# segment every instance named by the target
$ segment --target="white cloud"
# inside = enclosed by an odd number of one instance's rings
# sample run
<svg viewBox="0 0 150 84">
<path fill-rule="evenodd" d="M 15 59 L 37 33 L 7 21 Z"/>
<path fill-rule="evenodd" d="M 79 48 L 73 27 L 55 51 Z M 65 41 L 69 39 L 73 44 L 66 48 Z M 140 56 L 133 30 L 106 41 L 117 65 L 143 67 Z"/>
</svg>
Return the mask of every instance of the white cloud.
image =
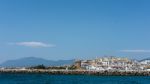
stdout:
<svg viewBox="0 0 150 84">
<path fill-rule="evenodd" d="M 48 44 L 41 42 L 37 42 L 31 41 L 33 42 L 21 42 L 15 43 L 11 43 L 9 44 L 21 46 L 32 47 L 54 47 L 56 46 L 52 44 Z"/>
<path fill-rule="evenodd" d="M 120 52 L 124 52 L 137 53 L 150 53 L 150 50 L 140 50 L 136 49 L 138 50 L 120 50 Z"/>
</svg>

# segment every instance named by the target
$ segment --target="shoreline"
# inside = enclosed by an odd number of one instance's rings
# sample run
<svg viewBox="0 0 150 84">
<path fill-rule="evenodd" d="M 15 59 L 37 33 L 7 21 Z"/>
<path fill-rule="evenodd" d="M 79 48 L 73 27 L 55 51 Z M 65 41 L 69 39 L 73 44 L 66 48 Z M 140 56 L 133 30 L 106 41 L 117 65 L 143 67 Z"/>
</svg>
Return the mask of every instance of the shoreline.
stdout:
<svg viewBox="0 0 150 84">
<path fill-rule="evenodd" d="M 12 73 L 17 74 L 15 73 L 29 74 L 27 73 L 32 74 L 32 73 L 35 74 L 33 73 L 38 74 L 43 74 L 58 75 L 89 75 L 104 76 L 150 76 L 150 71 L 99 71 L 85 70 L 51 70 L 37 69 L 28 69 L 24 70 L 14 69 L 9 69 L 5 70 L 0 70 L 0 73 Z"/>
</svg>

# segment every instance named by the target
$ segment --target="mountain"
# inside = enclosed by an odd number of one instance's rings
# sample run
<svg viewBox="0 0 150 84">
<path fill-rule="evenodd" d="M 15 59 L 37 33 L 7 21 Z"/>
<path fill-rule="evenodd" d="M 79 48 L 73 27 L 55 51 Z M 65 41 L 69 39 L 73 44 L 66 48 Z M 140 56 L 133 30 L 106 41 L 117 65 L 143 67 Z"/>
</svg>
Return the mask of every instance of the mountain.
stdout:
<svg viewBox="0 0 150 84">
<path fill-rule="evenodd" d="M 140 62 L 148 60 L 150 60 L 150 57 L 146 58 L 143 59 L 138 61 Z"/>
<path fill-rule="evenodd" d="M 56 61 L 48 60 L 40 58 L 32 57 L 25 57 L 27 58 L 23 58 L 14 60 L 9 60 L 5 62 L 4 62 L 1 64 L 0 65 L 2 67 L 25 67 L 34 66 L 42 64 L 46 66 L 56 66 L 69 65 L 73 64 L 75 60 L 60 60 Z"/>
</svg>

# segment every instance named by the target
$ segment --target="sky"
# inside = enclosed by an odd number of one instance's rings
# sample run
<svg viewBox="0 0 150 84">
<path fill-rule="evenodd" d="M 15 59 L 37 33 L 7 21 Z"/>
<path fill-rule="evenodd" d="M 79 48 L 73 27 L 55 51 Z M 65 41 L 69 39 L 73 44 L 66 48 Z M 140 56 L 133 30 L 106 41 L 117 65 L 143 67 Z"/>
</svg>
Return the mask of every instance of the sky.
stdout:
<svg viewBox="0 0 150 84">
<path fill-rule="evenodd" d="M 150 23 L 150 0 L 0 0 L 0 63 L 8 60 L 21 58 L 26 57 L 38 57 L 51 60 L 77 59 L 92 59 L 98 57 L 107 56 L 111 56 L 126 57 L 134 59 L 141 59 L 145 58 L 150 57 Z"/>
</svg>

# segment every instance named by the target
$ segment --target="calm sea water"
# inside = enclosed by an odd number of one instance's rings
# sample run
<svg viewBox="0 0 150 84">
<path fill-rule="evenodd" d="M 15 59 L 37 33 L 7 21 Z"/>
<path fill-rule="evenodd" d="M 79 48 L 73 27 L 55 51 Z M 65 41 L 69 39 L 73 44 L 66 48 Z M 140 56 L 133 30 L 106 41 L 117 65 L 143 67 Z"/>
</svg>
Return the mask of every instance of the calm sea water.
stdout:
<svg viewBox="0 0 150 84">
<path fill-rule="evenodd" d="M 0 74 L 0 84 L 150 84 L 150 77 L 146 76 L 96 76 L 80 75 L 57 75 L 41 74 Z"/>
</svg>

